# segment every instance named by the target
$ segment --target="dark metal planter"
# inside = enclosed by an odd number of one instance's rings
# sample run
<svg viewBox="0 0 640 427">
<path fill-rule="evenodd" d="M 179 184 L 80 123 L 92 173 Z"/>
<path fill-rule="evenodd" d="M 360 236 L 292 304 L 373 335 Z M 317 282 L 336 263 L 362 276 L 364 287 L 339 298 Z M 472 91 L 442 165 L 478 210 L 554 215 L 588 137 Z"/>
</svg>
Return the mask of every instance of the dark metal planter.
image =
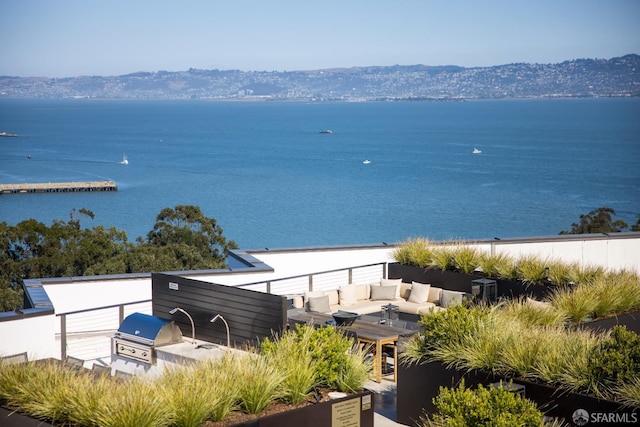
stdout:
<svg viewBox="0 0 640 427">
<path fill-rule="evenodd" d="M 54 427 L 53 425 L 48 423 L 13 411 L 2 407 L 0 407 L 0 426 L 7 427 Z"/>
<path fill-rule="evenodd" d="M 374 407 L 373 393 L 369 390 L 358 393 L 352 394 L 342 398 L 314 404 L 284 412 L 262 417 L 236 424 L 232 427 L 271 427 L 294 426 L 319 427 L 334 426 L 348 426 L 373 427 Z M 54 427 L 54 425 L 28 416 L 13 412 L 5 408 L 0 407 L 0 426 L 5 427 Z"/>
<path fill-rule="evenodd" d="M 487 277 L 481 274 L 470 274 L 454 271 L 430 269 L 396 263 L 390 263 L 388 266 L 388 278 L 393 279 L 402 278 L 404 282 L 410 283 L 413 281 L 432 284 L 434 286 L 449 290 L 460 291 L 468 293 L 472 292 L 472 280 Z M 527 285 L 521 281 L 502 279 L 495 279 L 497 282 L 497 297 L 515 298 L 529 296 L 537 299 L 541 299 L 549 295 L 553 288 L 552 286 L 542 284 L 538 285 Z"/>
<path fill-rule="evenodd" d="M 432 400 L 438 395 L 440 387 L 456 387 L 463 378 L 467 387 L 474 387 L 481 383 L 486 386 L 501 381 L 511 381 L 525 386 L 525 397 L 537 404 L 538 408 L 548 416 L 564 419 L 570 426 L 575 412 L 582 409 L 587 412 L 592 419 L 615 419 L 632 421 L 636 419 L 640 422 L 640 408 L 625 408 L 620 403 L 577 393 L 571 393 L 546 384 L 537 383 L 517 378 L 508 378 L 492 374 L 487 372 L 475 371 L 470 372 L 448 369 L 441 362 L 432 362 L 421 365 L 400 366 L 398 372 L 397 401 L 397 419 L 400 424 L 415 425 L 415 420 L 425 413 L 431 414 L 436 411 Z"/>
<path fill-rule="evenodd" d="M 409 425 L 416 425 L 416 421 L 425 413 L 430 414 L 435 412 L 433 400 L 439 393 L 440 387 L 455 387 L 463 377 L 468 388 L 492 379 L 486 374 L 478 372 L 464 372 L 452 369 L 448 369 L 440 362 L 430 362 L 419 365 L 406 365 L 401 362 L 398 369 L 397 392 L 397 421 L 402 424 Z"/>
<path fill-rule="evenodd" d="M 635 332 L 636 334 L 640 334 L 640 310 L 635 312 L 622 314 L 616 316 L 598 319 L 588 322 L 581 323 L 580 327 L 598 332 L 599 331 L 609 330 L 618 325 L 622 325 L 626 327 L 627 330 Z"/>
<path fill-rule="evenodd" d="M 314 404 L 305 407 L 263 417 L 233 425 L 233 427 L 271 427 L 294 426 L 319 427 L 334 426 L 350 426 L 373 427 L 373 393 L 369 391 L 359 393 L 346 396 L 347 397 Z"/>
</svg>

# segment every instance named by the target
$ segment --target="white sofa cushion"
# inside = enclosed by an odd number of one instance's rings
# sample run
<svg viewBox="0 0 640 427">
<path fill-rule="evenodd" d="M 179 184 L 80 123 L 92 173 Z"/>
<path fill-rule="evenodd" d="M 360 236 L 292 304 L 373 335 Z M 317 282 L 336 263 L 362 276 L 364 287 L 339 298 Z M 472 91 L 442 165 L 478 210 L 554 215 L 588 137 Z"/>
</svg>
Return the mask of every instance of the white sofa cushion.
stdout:
<svg viewBox="0 0 640 427">
<path fill-rule="evenodd" d="M 339 291 L 339 305 L 347 307 L 352 305 L 357 302 L 357 287 L 354 285 L 343 285 L 345 286 L 340 286 Z"/>
<path fill-rule="evenodd" d="M 430 284 L 425 284 L 416 282 L 412 282 L 412 285 L 410 295 L 407 301 L 413 303 L 419 304 L 424 303 L 428 301 L 430 288 Z"/>
</svg>

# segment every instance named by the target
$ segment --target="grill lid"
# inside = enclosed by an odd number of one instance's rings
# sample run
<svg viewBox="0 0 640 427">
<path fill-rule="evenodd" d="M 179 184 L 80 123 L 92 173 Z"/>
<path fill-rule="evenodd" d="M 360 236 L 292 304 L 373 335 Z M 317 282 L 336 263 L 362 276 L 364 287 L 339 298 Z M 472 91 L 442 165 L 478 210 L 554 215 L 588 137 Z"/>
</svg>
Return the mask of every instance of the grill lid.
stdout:
<svg viewBox="0 0 640 427">
<path fill-rule="evenodd" d="M 122 338 L 135 340 L 157 346 L 180 342 L 182 341 L 182 334 L 178 326 L 172 321 L 141 313 L 133 313 L 125 318 L 118 329 L 116 335 Z"/>
</svg>

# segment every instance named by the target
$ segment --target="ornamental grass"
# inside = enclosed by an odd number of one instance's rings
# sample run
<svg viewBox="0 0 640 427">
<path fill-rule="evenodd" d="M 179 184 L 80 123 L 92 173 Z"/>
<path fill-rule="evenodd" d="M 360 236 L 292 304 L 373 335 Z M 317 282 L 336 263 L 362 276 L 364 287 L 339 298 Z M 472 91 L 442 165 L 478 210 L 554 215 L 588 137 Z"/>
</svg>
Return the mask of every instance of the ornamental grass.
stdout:
<svg viewBox="0 0 640 427">
<path fill-rule="evenodd" d="M 423 316 L 421 323 L 421 332 L 411 338 L 402 357 L 402 364 L 411 364 L 437 361 L 459 370 L 481 370 L 509 377 L 516 376 L 534 381 L 539 381 L 573 392 L 593 393 L 600 397 L 612 397 L 611 375 L 602 375 L 598 369 L 600 365 L 593 360 L 601 353 L 600 349 L 611 333 L 601 333 L 569 327 L 563 324 L 549 325 L 540 325 L 541 322 L 522 321 L 514 315 L 515 311 L 509 304 L 499 304 L 491 307 L 484 307 L 456 305 L 443 311 Z M 618 349 L 616 354 L 631 350 Z M 633 376 L 625 373 L 625 379 Z M 634 352 L 634 360 L 639 359 Z M 610 359 L 615 356 L 606 356 Z"/>
<path fill-rule="evenodd" d="M 294 404 L 303 402 L 317 384 L 325 383 L 330 377 L 343 391 L 354 392 L 361 391 L 371 371 L 371 364 L 367 362 L 365 353 L 355 347 L 351 349 L 351 341 L 333 328 L 314 328 L 306 326 L 302 335 L 307 336 L 305 345 L 296 342 L 298 331 L 286 331 L 281 338 L 270 343 L 270 354 L 261 354 L 254 348 L 242 354 L 226 354 L 220 359 L 205 361 L 165 370 L 156 377 L 137 377 L 124 381 L 105 375 L 98 375 L 87 369 L 73 369 L 55 360 L 35 361 L 17 364 L 6 364 L 0 361 L 0 403 L 27 415 L 52 422 L 57 425 L 139 427 L 169 426 L 192 427 L 200 426 L 209 421 L 222 421 L 235 410 L 257 415 L 272 403 L 279 402 Z"/>
</svg>

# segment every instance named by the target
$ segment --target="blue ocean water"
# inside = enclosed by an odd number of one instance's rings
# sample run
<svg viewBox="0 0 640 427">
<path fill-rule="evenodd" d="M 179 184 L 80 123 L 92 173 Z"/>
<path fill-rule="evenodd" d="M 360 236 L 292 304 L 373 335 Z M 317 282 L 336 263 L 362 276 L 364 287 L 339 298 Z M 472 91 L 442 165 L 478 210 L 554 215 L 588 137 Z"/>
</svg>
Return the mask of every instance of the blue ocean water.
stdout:
<svg viewBox="0 0 640 427">
<path fill-rule="evenodd" d="M 19 134 L 19 138 L 0 138 L 0 183 L 114 179 L 119 191 L 111 193 L 24 194 L 0 196 L 0 220 L 13 224 L 32 217 L 49 225 L 55 219 L 67 220 L 72 209 L 88 208 L 95 213 L 95 220 L 83 219 L 84 226 L 106 225 L 125 230 L 131 240 L 149 233 L 161 209 L 182 204 L 200 205 L 205 215 L 216 218 L 227 238 L 236 240 L 241 248 L 272 248 L 395 242 L 418 236 L 439 239 L 459 239 L 553 235 L 568 229 L 583 214 L 602 206 L 615 208 L 619 218 L 632 225 L 640 211 L 640 99 L 511 100 L 455 102 L 308 103 L 172 101 L 34 100 L 0 99 L 0 130 Z M 129 165 L 119 163 L 126 154 Z M 318 132 L 330 128 L 332 135 Z M 483 152 L 471 154 L 475 146 Z"/>
</svg>

